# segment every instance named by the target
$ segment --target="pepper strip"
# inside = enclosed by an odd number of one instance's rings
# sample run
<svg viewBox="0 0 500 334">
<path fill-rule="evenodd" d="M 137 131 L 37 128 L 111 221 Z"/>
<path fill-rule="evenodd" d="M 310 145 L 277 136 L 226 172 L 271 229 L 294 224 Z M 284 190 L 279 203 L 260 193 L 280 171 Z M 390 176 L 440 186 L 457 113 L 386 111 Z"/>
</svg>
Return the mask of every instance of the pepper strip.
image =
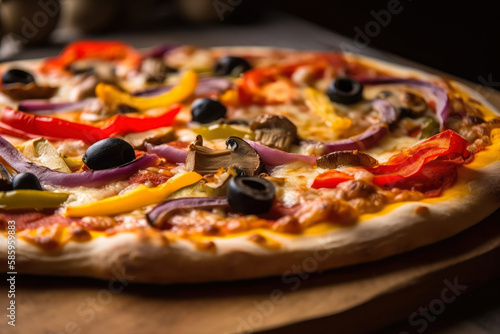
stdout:
<svg viewBox="0 0 500 334">
<path fill-rule="evenodd" d="M 120 105 L 125 105 L 133 107 L 137 109 L 142 110 L 164 107 L 174 103 L 182 102 L 193 94 L 198 84 L 198 74 L 190 69 L 182 78 L 179 85 L 176 86 L 164 94 L 150 97 L 146 97 L 134 96 L 128 93 L 121 91 L 114 86 L 103 83 L 98 84 L 95 91 L 98 98 L 104 102 L 111 110 L 115 110 Z"/>
<path fill-rule="evenodd" d="M 294 85 L 291 79 L 294 72 L 300 67 L 305 66 L 309 67 L 312 75 L 317 78 L 322 77 L 327 69 L 332 68 L 336 70 L 340 70 L 348 65 L 342 54 L 337 53 L 331 54 L 319 54 L 312 58 L 291 64 L 277 65 L 266 67 L 255 68 L 244 73 L 240 82 L 238 82 L 238 97 L 240 102 L 244 104 L 259 104 L 280 103 L 285 102 L 275 97 L 276 93 L 293 95 L 292 90 Z M 268 88 L 277 83 L 282 83 L 274 90 Z"/>
<path fill-rule="evenodd" d="M 63 193 L 58 193 L 36 190 L 15 190 L 13 191 L 0 192 L 0 208 L 9 210 L 14 209 L 32 209 L 55 208 L 59 207 L 61 203 L 65 202 L 69 196 L 69 194 Z"/>
<path fill-rule="evenodd" d="M 452 130 L 447 130 L 391 157 L 386 163 L 373 167 L 355 167 L 364 169 L 375 175 L 372 183 L 387 190 L 395 188 L 421 191 L 428 197 L 439 196 L 444 188 L 451 186 L 457 178 L 456 167 L 466 162 L 472 157 L 471 153 L 467 150 L 468 142 Z M 348 173 L 332 170 L 319 175 L 315 180 L 312 186 L 314 188 L 333 188 L 345 181 L 353 179 Z"/>
<path fill-rule="evenodd" d="M 336 113 L 334 105 L 332 103 L 324 93 L 320 91 L 313 88 L 306 88 L 304 93 L 307 104 L 321 117 L 325 119 L 329 122 L 332 129 L 336 131 L 340 131 L 349 129 L 352 124 L 352 120 L 349 118 L 342 118 Z"/>
<path fill-rule="evenodd" d="M 68 206 L 64 213 L 65 216 L 74 217 L 109 215 L 114 215 L 130 211 L 165 200 L 166 197 L 175 191 L 199 181 L 203 177 L 195 172 L 189 172 L 177 175 L 169 179 L 166 183 L 154 188 L 149 188 L 145 185 L 141 185 L 134 189 L 124 194 L 111 197 L 96 202 L 75 206 Z"/>
<path fill-rule="evenodd" d="M 126 67 L 132 68 L 138 65 L 142 57 L 138 52 L 129 45 L 123 42 L 115 41 L 79 41 L 70 44 L 56 57 L 45 60 L 40 69 L 44 74 L 53 71 L 65 71 L 69 65 L 76 61 L 86 59 L 98 59 L 108 61 L 120 61 L 120 63 Z"/>
<path fill-rule="evenodd" d="M 45 116 L 38 116 L 14 110 L 10 108 L 5 108 L 0 117 L 0 133 L 11 134 L 27 138 L 40 137 L 45 137 L 48 139 L 74 139 L 81 140 L 87 143 L 93 143 L 98 141 L 104 139 L 133 132 L 141 132 L 157 128 L 171 125 L 181 109 L 180 105 L 174 105 L 165 113 L 157 117 L 147 117 L 142 115 L 137 117 L 131 117 L 120 115 L 116 115 L 110 118 L 100 127 L 67 121 L 62 119 Z"/>
</svg>

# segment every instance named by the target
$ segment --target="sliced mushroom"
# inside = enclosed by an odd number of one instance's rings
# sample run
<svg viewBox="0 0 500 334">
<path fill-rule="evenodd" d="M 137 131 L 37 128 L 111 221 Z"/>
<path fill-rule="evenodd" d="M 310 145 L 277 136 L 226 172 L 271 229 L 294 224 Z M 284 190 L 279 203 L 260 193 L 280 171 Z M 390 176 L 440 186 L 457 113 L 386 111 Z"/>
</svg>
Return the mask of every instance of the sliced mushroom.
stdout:
<svg viewBox="0 0 500 334">
<path fill-rule="evenodd" d="M 115 112 L 107 108 L 107 107 L 102 101 L 98 99 L 90 100 L 85 106 L 81 114 L 80 113 L 80 118 L 82 121 L 93 122 L 103 121 L 103 120 L 107 119 L 115 114 Z"/>
<path fill-rule="evenodd" d="M 124 136 L 123 139 L 132 145 L 135 149 L 140 150 L 144 150 L 144 145 L 146 142 L 155 145 L 161 144 L 175 140 L 175 135 L 174 131 L 172 127 L 161 127 L 159 128 L 150 130 L 142 132 L 136 133 L 131 133 Z"/>
<path fill-rule="evenodd" d="M 77 71 L 81 68 L 82 73 L 74 78 L 76 79 L 69 83 L 70 87 L 68 95 L 71 101 L 79 101 L 91 97 L 95 97 L 95 89 L 98 84 L 102 82 L 114 85 L 118 85 L 117 78 L 114 67 L 107 64 L 100 63 L 92 64 L 82 63 L 79 67 L 73 68 L 72 71 Z"/>
<path fill-rule="evenodd" d="M 330 153 L 322 156 L 317 159 L 317 163 L 318 167 L 328 169 L 335 169 L 341 167 L 346 167 L 359 166 L 370 167 L 378 164 L 377 160 L 367 154 L 361 153 L 356 150 L 352 151 L 339 151 Z"/>
<path fill-rule="evenodd" d="M 151 83 L 162 83 L 166 80 L 168 73 L 175 71 L 166 65 L 162 59 L 152 58 L 146 58 L 142 61 L 141 68 L 141 72 L 144 74 L 146 82 Z"/>
<path fill-rule="evenodd" d="M 56 93 L 59 87 L 54 87 L 46 85 L 40 86 L 33 82 L 28 84 L 19 83 L 15 83 L 9 84 L 3 86 L 1 92 L 8 96 L 14 100 L 18 100 L 39 99 L 45 99 L 53 97 Z"/>
<path fill-rule="evenodd" d="M 289 150 L 292 143 L 297 140 L 297 128 L 293 123 L 284 116 L 272 115 L 267 115 L 267 114 L 258 117 L 251 125 L 251 129 L 255 132 L 255 140 L 263 145 L 273 148 L 285 151 Z"/>
<path fill-rule="evenodd" d="M 186 169 L 197 172 L 203 175 L 210 174 L 215 174 L 220 168 L 229 169 L 231 166 L 239 176 L 249 176 L 258 175 L 262 169 L 263 166 L 259 155 L 251 146 L 242 139 L 237 137 L 229 137 L 226 142 L 227 149 L 223 150 L 214 150 L 203 146 L 203 140 L 199 134 L 195 141 L 190 145 L 188 154 L 186 160 Z"/>
<path fill-rule="evenodd" d="M 28 141 L 23 144 L 22 151 L 23 155 L 29 160 L 37 164 L 51 169 L 57 171 L 67 173 L 71 172 L 65 161 L 50 142 L 44 138 L 37 138 Z"/>
<path fill-rule="evenodd" d="M 12 178 L 11 176 L 2 164 L 0 162 L 0 191 L 7 191 L 12 189 Z"/>
<path fill-rule="evenodd" d="M 398 116 L 404 117 L 417 118 L 422 117 L 425 113 L 427 109 L 427 104 L 424 98 L 412 92 L 408 91 L 393 92 L 389 91 L 382 91 L 376 97 L 382 99 L 389 101 L 395 108 L 399 115 Z"/>
</svg>

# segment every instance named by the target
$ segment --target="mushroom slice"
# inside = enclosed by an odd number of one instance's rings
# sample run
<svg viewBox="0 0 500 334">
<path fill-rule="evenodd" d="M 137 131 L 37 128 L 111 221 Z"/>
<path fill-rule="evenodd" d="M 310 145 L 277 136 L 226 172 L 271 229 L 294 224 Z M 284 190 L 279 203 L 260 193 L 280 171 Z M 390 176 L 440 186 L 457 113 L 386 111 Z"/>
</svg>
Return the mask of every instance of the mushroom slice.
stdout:
<svg viewBox="0 0 500 334">
<path fill-rule="evenodd" d="M 195 141 L 190 145 L 186 160 L 186 168 L 190 171 L 194 171 L 202 175 L 211 174 L 215 174 L 221 168 L 228 170 L 231 166 L 239 176 L 249 176 L 258 175 L 262 169 L 262 163 L 259 155 L 251 146 L 242 139 L 237 137 L 229 137 L 226 142 L 227 150 L 214 150 L 203 146 L 203 139 L 199 134 Z"/>
<path fill-rule="evenodd" d="M 286 117 L 277 115 L 270 115 L 266 114 L 258 117 L 251 125 L 251 129 L 255 132 L 255 140 L 261 144 L 269 147 L 285 151 L 289 150 L 292 143 L 297 140 L 297 127 L 289 120 Z"/>
<path fill-rule="evenodd" d="M 377 160 L 367 154 L 361 153 L 356 150 L 352 151 L 339 151 L 330 153 L 322 156 L 317 159 L 317 163 L 318 167 L 326 169 L 334 169 L 342 167 L 350 167 L 357 166 L 370 167 L 378 164 Z"/>
<path fill-rule="evenodd" d="M 148 130 L 143 132 L 131 133 L 124 136 L 123 139 L 132 145 L 135 149 L 140 150 L 145 150 L 145 143 L 149 143 L 154 145 L 158 145 L 172 141 L 175 139 L 175 133 L 173 127 L 161 127 L 156 129 Z"/>
<path fill-rule="evenodd" d="M 398 113 L 402 117 L 418 118 L 423 116 L 427 109 L 427 104 L 424 98 L 412 92 L 408 91 L 393 92 L 387 91 L 382 91 L 376 97 L 388 101 L 394 106 Z"/>
<path fill-rule="evenodd" d="M 28 84 L 14 83 L 6 85 L 2 88 L 1 92 L 8 96 L 12 99 L 18 101 L 32 99 L 47 99 L 52 97 L 57 93 L 58 87 L 47 86 L 47 85 L 40 86 L 33 82 Z"/>
</svg>

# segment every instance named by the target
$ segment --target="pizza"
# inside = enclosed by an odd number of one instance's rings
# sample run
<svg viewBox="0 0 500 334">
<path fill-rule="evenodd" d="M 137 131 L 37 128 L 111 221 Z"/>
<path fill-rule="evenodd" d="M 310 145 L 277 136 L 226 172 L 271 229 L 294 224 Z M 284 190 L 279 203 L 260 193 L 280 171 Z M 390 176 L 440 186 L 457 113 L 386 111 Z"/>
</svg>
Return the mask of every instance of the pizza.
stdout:
<svg viewBox="0 0 500 334">
<path fill-rule="evenodd" d="M 500 117 L 496 109 L 477 93 L 448 78 L 357 55 L 335 52 L 246 47 L 208 48 L 169 45 L 141 51 L 119 41 L 78 41 L 67 46 L 57 57 L 1 64 L 0 121 L 0 253 L 21 273 L 112 278 L 115 270 L 122 270 L 139 282 L 166 283 L 219 281 L 316 272 L 385 258 L 448 238 L 476 224 L 500 206 Z"/>
</svg>

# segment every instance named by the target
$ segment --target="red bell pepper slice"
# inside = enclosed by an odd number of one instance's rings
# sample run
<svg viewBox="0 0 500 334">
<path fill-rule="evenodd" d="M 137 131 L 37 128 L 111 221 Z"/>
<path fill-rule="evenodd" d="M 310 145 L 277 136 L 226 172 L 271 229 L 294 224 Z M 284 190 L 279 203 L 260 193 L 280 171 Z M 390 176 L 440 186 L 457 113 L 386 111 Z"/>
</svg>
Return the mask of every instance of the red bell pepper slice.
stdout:
<svg viewBox="0 0 500 334">
<path fill-rule="evenodd" d="M 104 139 L 133 132 L 141 132 L 165 126 L 170 126 L 181 109 L 180 105 L 174 105 L 165 113 L 157 117 L 149 117 L 143 116 L 135 117 L 131 117 L 120 115 L 114 116 L 105 121 L 103 125 L 99 127 L 90 125 L 67 121 L 62 119 L 44 116 L 38 116 L 14 110 L 6 107 L 0 117 L 0 133 L 26 138 L 30 138 L 42 136 L 48 139 L 74 139 L 81 140 L 87 143 L 93 143 L 98 141 Z"/>
<path fill-rule="evenodd" d="M 140 54 L 128 44 L 117 41 L 80 41 L 69 44 L 57 57 L 46 59 L 42 65 L 40 70 L 45 73 L 52 71 L 63 71 L 75 61 L 86 59 L 97 59 L 109 61 L 120 61 L 124 66 L 133 67 L 138 65 L 141 59 Z"/>
<path fill-rule="evenodd" d="M 274 99 L 271 95 L 265 92 L 266 85 L 282 80 L 285 84 L 293 85 L 290 79 L 297 68 L 304 66 L 309 66 L 312 70 L 314 76 L 320 78 L 328 68 L 340 69 L 346 67 L 347 63 L 341 53 L 334 54 L 320 54 L 309 60 L 299 62 L 285 65 L 279 65 L 257 68 L 245 72 L 241 81 L 238 86 L 238 93 L 240 102 L 244 104 L 252 104 L 275 103 L 279 102 Z"/>
<path fill-rule="evenodd" d="M 355 167 L 364 169 L 375 175 L 372 182 L 376 185 L 385 189 L 391 189 L 395 188 L 421 191 L 428 197 L 439 196 L 442 190 L 452 185 L 456 179 L 457 174 L 456 167 L 466 162 L 473 157 L 467 149 L 468 142 L 452 130 L 447 130 L 391 157 L 386 163 L 373 167 Z M 346 173 L 335 171 L 329 171 L 318 176 L 311 187 L 316 188 L 334 188 L 340 183 L 349 180 L 345 178 Z M 345 174 L 343 176 L 332 172 Z"/>
<path fill-rule="evenodd" d="M 340 183 L 354 179 L 354 177 L 346 173 L 340 171 L 334 170 L 330 170 L 317 176 L 312 184 L 312 188 L 318 189 L 321 188 L 335 188 Z"/>
</svg>

